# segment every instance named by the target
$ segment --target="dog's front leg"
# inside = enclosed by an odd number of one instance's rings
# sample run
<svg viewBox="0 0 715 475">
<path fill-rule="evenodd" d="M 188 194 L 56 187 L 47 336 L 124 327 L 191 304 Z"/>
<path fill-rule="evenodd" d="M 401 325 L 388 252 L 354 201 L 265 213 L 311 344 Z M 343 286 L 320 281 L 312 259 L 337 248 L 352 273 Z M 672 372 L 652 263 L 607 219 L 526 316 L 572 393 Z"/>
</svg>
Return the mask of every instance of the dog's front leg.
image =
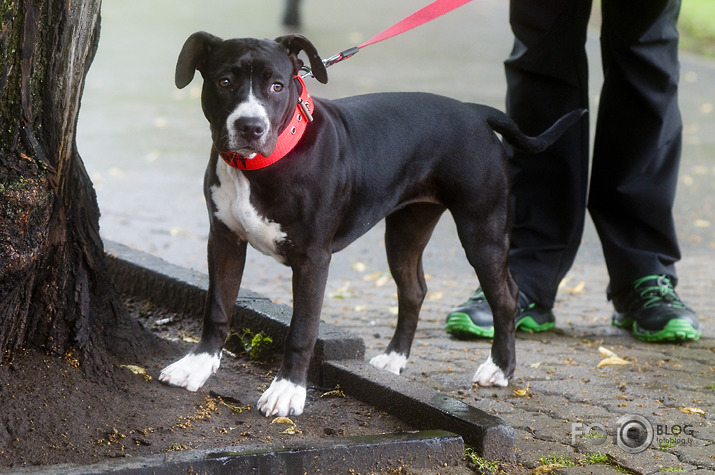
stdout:
<svg viewBox="0 0 715 475">
<path fill-rule="evenodd" d="M 208 248 L 209 287 L 204 309 L 202 334 L 197 347 L 183 358 L 165 368 L 161 373 L 159 379 L 168 384 L 185 388 L 196 392 L 219 367 L 222 349 L 228 334 L 232 314 L 241 282 L 245 264 L 247 242 L 238 241 L 236 236 L 219 223 L 216 227 L 212 227 L 209 237 Z"/>
<path fill-rule="evenodd" d="M 285 344 L 283 362 L 278 375 L 258 401 L 258 409 L 267 416 L 302 415 L 306 397 L 307 372 L 317 338 L 320 316 L 328 273 L 330 258 L 330 252 L 318 252 L 312 256 L 301 259 L 298 263 L 291 265 L 293 272 L 293 313 L 289 331 Z"/>
</svg>

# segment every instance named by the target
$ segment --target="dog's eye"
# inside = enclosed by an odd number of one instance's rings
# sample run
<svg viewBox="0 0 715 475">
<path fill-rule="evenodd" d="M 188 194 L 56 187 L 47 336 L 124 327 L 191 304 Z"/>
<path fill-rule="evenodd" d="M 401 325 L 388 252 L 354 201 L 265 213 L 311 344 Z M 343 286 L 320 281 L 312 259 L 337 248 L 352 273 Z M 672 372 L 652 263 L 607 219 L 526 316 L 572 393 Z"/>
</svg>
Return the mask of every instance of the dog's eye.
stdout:
<svg viewBox="0 0 715 475">
<path fill-rule="evenodd" d="M 271 85 L 271 91 L 277 93 L 282 91 L 284 87 L 284 85 L 280 83 L 275 83 Z"/>
<path fill-rule="evenodd" d="M 220 78 L 218 82 L 219 86 L 224 87 L 222 88 L 228 87 L 231 85 L 231 81 L 227 78 Z"/>
</svg>

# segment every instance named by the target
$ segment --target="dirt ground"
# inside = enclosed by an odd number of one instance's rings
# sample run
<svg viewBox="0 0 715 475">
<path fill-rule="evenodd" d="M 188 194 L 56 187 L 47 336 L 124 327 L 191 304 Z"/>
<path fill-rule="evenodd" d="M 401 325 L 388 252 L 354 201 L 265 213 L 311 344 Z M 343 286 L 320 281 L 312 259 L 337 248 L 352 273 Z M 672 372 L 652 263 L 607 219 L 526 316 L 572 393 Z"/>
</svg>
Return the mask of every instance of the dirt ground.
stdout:
<svg viewBox="0 0 715 475">
<path fill-rule="evenodd" d="M 200 449 L 248 444 L 272 445 L 342 436 L 378 434 L 405 431 L 411 428 L 391 416 L 327 388 L 309 388 L 305 414 L 289 420 L 262 417 L 255 407 L 258 397 L 271 381 L 279 362 L 269 355 L 267 362 L 256 363 L 247 354 L 223 355 L 220 371 L 198 392 L 194 393 L 158 383 L 160 369 L 186 352 L 200 331 L 196 322 L 176 314 L 169 314 L 147 303 L 126 300 L 127 309 L 143 326 L 162 338 L 137 339 L 142 349 L 134 360 L 114 355 L 112 359 L 116 381 L 116 387 L 89 381 L 83 374 L 74 355 L 68 354 L 63 358 L 37 351 L 27 351 L 0 365 L 0 469 L 62 463 L 90 464 L 107 458 L 143 456 L 179 450 Z M 135 374 L 142 369 L 146 370 L 146 374 Z"/>
</svg>

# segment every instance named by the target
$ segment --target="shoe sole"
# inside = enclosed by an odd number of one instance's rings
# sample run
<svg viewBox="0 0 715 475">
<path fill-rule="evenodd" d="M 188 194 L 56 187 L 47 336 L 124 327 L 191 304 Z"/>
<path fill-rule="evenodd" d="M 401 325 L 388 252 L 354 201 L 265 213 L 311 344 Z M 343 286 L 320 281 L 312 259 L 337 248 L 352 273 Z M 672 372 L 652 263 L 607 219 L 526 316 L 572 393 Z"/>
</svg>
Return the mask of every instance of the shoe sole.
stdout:
<svg viewBox="0 0 715 475">
<path fill-rule="evenodd" d="M 445 325 L 445 332 L 459 338 L 471 338 L 475 337 L 484 338 L 494 338 L 494 327 L 482 327 L 475 325 L 467 314 L 461 313 L 450 314 Z M 536 333 L 550 330 L 555 327 L 555 322 L 547 322 L 543 324 L 539 324 L 530 316 L 525 316 L 518 320 L 515 325 L 517 331 L 532 332 Z"/>
<path fill-rule="evenodd" d="M 467 314 L 461 313 L 451 313 L 448 317 L 445 327 L 445 332 L 458 338 L 472 338 L 476 337 L 481 338 L 494 338 L 494 327 L 482 327 L 475 325 Z"/>
<path fill-rule="evenodd" d="M 548 322 L 541 324 L 537 323 L 532 317 L 527 315 L 517 320 L 516 325 L 516 330 L 520 331 L 531 332 L 535 333 L 547 331 L 555 328 L 555 322 Z"/>
<path fill-rule="evenodd" d="M 663 329 L 655 333 L 640 329 L 635 322 L 633 326 L 633 333 L 636 338 L 642 341 L 649 342 L 660 342 L 665 341 L 672 342 L 698 340 L 701 334 L 699 330 L 694 329 L 692 325 L 687 321 L 682 319 L 673 319 L 667 323 Z"/>
<path fill-rule="evenodd" d="M 668 322 L 662 330 L 655 332 L 640 329 L 635 320 L 627 318 L 621 321 L 612 320 L 612 325 L 620 328 L 632 330 L 634 336 L 638 339 L 645 342 L 667 342 L 690 341 L 699 339 L 701 335 L 701 331 L 694 329 L 692 325 L 687 321 L 683 319 L 674 319 Z"/>
</svg>

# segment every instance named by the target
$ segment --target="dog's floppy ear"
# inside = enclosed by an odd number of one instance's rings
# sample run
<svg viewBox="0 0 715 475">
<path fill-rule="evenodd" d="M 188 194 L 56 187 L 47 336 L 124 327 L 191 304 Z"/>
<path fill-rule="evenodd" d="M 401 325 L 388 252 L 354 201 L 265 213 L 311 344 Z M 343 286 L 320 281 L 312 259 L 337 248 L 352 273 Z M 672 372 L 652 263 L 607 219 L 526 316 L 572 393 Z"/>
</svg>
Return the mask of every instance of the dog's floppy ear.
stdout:
<svg viewBox="0 0 715 475">
<path fill-rule="evenodd" d="M 282 36 L 274 40 L 286 48 L 289 55 L 300 68 L 303 63 L 297 56 L 302 50 L 307 54 L 310 64 L 313 76 L 320 82 L 324 84 L 328 83 L 328 78 L 326 69 L 314 45 L 304 36 L 297 34 Z"/>
<path fill-rule="evenodd" d="M 192 80 L 196 70 L 202 70 L 205 64 L 206 59 L 214 46 L 222 41 L 222 39 L 205 32 L 198 32 L 191 35 L 184 44 L 179 56 L 176 67 L 175 76 L 175 84 L 180 89 L 188 85 Z"/>
</svg>

